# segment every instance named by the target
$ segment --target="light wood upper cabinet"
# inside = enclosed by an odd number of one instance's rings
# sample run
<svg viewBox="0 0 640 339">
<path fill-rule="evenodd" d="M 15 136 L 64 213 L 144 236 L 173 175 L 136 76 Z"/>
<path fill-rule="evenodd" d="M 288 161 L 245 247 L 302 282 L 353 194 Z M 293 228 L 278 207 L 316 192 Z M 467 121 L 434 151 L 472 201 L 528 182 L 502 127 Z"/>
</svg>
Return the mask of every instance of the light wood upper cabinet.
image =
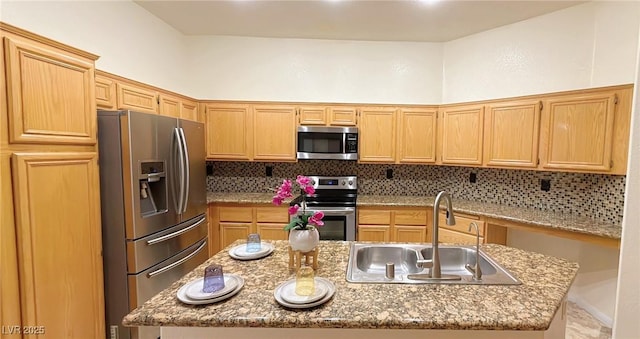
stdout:
<svg viewBox="0 0 640 339">
<path fill-rule="evenodd" d="M 299 124 L 302 125 L 338 126 L 355 126 L 356 124 L 357 108 L 350 106 L 334 106 L 312 105 L 306 105 L 298 107 L 299 117 Z"/>
<path fill-rule="evenodd" d="M 111 110 L 116 109 L 116 85 L 115 81 L 103 76 L 96 75 L 95 79 L 95 83 L 96 103 L 98 108 L 103 109 Z"/>
<path fill-rule="evenodd" d="M 93 152 L 14 153 L 12 157 L 12 169 L 14 193 L 16 238 L 17 245 L 22 324 L 44 326 L 46 336 L 52 338 L 99 338 L 105 335 L 104 320 L 103 271 L 101 250 L 102 244 L 100 221 L 99 186 L 97 153 Z"/>
<path fill-rule="evenodd" d="M 296 108 L 293 106 L 277 105 L 257 105 L 253 107 L 254 127 L 253 135 L 254 145 L 253 149 L 254 153 L 253 159 L 260 160 L 296 161 Z"/>
<path fill-rule="evenodd" d="M 488 105 L 486 110 L 484 134 L 484 164 L 490 166 L 534 168 L 537 166 L 538 158 L 540 115 L 541 102 L 536 100 L 524 102 L 502 102 Z"/>
<path fill-rule="evenodd" d="M 542 123 L 541 140 L 542 146 L 541 166 L 546 169 L 569 169 L 603 171 L 607 171 L 611 168 L 612 150 L 614 135 L 614 123 L 617 97 L 614 92 L 583 95 L 577 94 L 544 101 L 544 106 L 542 114 Z"/>
<path fill-rule="evenodd" d="M 120 83 L 116 83 L 117 95 L 117 109 L 127 109 L 141 112 L 154 113 L 158 113 L 158 108 L 157 95 L 155 91 L 151 91 L 146 89 L 128 84 Z"/>
<path fill-rule="evenodd" d="M 232 105 L 210 104 L 205 107 L 207 138 L 207 158 L 225 160 L 231 159 L 242 160 L 252 160 L 253 131 L 252 124 L 253 123 L 251 106 L 247 105 Z"/>
<path fill-rule="evenodd" d="M 301 106 L 298 108 L 299 120 L 299 125 L 320 125 L 322 126 L 327 125 L 327 108 L 324 106 Z"/>
<path fill-rule="evenodd" d="M 475 105 L 471 106 L 450 106 L 442 108 L 442 115 L 441 164 L 468 165 L 482 165 L 482 159 L 483 132 L 484 110 L 484 106 L 480 105 Z"/>
<path fill-rule="evenodd" d="M 397 163 L 435 163 L 436 159 L 437 111 L 433 109 L 404 108 L 399 110 L 398 127 L 397 158 Z"/>
<path fill-rule="evenodd" d="M 4 36 L 3 41 L 7 88 L 7 102 L 9 125 L 9 143 L 96 144 L 97 126 L 94 79 L 94 60 L 75 55 L 45 44 Z"/>
<path fill-rule="evenodd" d="M 328 124 L 334 126 L 355 126 L 357 123 L 357 117 L 356 119 L 357 111 L 357 107 L 339 106 L 328 107 L 328 117 L 329 119 Z"/>
<path fill-rule="evenodd" d="M 159 109 L 158 113 L 161 115 L 179 118 L 181 117 L 181 102 L 179 98 L 172 96 L 164 94 L 159 94 Z"/>
<path fill-rule="evenodd" d="M 180 118 L 195 121 L 199 121 L 198 106 L 197 102 L 193 101 L 186 100 L 182 100 L 181 102 L 180 100 Z"/>
<path fill-rule="evenodd" d="M 359 113 L 359 162 L 380 162 L 393 163 L 395 160 L 396 144 L 396 107 L 364 107 Z"/>
</svg>

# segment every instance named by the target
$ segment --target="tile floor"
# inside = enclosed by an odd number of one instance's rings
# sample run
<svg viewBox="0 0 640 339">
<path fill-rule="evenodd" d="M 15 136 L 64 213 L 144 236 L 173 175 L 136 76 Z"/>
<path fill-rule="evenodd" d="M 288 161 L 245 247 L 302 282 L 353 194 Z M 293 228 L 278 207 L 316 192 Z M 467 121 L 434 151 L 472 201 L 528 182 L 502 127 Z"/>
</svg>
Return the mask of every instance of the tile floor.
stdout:
<svg viewBox="0 0 640 339">
<path fill-rule="evenodd" d="M 611 328 L 607 327 L 586 311 L 574 303 L 569 301 L 567 307 L 567 325 L 565 333 L 565 339 L 611 339 L 612 335 L 612 331 Z"/>
</svg>

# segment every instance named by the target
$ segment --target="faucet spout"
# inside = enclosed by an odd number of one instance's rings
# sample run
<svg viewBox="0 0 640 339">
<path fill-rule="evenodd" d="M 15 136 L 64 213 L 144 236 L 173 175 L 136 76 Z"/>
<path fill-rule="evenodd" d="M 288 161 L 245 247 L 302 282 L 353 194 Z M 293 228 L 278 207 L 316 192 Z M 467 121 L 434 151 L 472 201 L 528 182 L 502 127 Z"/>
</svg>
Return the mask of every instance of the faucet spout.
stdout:
<svg viewBox="0 0 640 339">
<path fill-rule="evenodd" d="M 455 220 L 450 195 L 445 191 L 440 191 L 436 197 L 433 209 L 433 221 L 432 244 L 432 257 L 431 278 L 439 279 L 442 278 L 441 273 L 441 268 L 439 255 L 438 240 L 439 218 L 439 212 L 440 204 L 443 199 L 446 201 L 446 219 L 447 225 L 455 225 Z"/>
<path fill-rule="evenodd" d="M 476 235 L 476 246 L 475 265 L 473 266 L 466 264 L 465 267 L 467 270 L 473 274 L 473 279 L 477 281 L 482 280 L 482 272 L 480 266 L 479 242 L 480 233 L 479 227 L 475 222 L 471 222 L 467 231 L 471 231 L 472 227 L 475 227 Z"/>
</svg>

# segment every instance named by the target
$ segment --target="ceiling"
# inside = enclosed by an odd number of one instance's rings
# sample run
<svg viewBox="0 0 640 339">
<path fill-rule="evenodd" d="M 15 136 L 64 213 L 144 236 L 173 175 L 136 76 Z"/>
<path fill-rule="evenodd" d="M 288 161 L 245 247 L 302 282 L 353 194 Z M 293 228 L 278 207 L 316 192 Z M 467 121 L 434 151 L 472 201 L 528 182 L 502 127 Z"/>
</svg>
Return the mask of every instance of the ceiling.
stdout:
<svg viewBox="0 0 640 339">
<path fill-rule="evenodd" d="M 484 1 L 420 0 L 372 1 L 354 0 L 280 1 L 260 0 L 170 1 L 133 0 L 139 5 L 185 35 L 222 35 L 260 37 L 350 40 L 444 42 L 573 6 L 586 1 Z"/>
</svg>

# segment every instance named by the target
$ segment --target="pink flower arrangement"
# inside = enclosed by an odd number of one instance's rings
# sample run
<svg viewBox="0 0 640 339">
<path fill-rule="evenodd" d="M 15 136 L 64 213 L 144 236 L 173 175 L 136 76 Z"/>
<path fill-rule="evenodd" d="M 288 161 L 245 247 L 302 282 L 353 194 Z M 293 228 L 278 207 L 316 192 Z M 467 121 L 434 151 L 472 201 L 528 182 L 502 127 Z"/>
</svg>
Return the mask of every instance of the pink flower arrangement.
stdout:
<svg viewBox="0 0 640 339">
<path fill-rule="evenodd" d="M 317 211 L 312 214 L 305 213 L 304 206 L 304 195 L 303 198 L 303 209 L 302 213 L 298 215 L 300 205 L 296 204 L 288 208 L 288 214 L 295 217 L 291 218 L 290 222 L 284 229 L 288 231 L 292 229 L 305 230 L 311 229 L 314 227 L 325 225 L 322 219 L 324 216 L 323 212 Z M 293 183 L 289 180 L 285 179 L 281 185 L 277 190 L 275 195 L 272 200 L 273 204 L 279 206 L 282 204 L 285 199 L 293 197 L 292 191 Z M 301 190 L 308 194 L 313 194 L 315 190 L 308 177 L 297 175 L 296 182 Z"/>
</svg>

